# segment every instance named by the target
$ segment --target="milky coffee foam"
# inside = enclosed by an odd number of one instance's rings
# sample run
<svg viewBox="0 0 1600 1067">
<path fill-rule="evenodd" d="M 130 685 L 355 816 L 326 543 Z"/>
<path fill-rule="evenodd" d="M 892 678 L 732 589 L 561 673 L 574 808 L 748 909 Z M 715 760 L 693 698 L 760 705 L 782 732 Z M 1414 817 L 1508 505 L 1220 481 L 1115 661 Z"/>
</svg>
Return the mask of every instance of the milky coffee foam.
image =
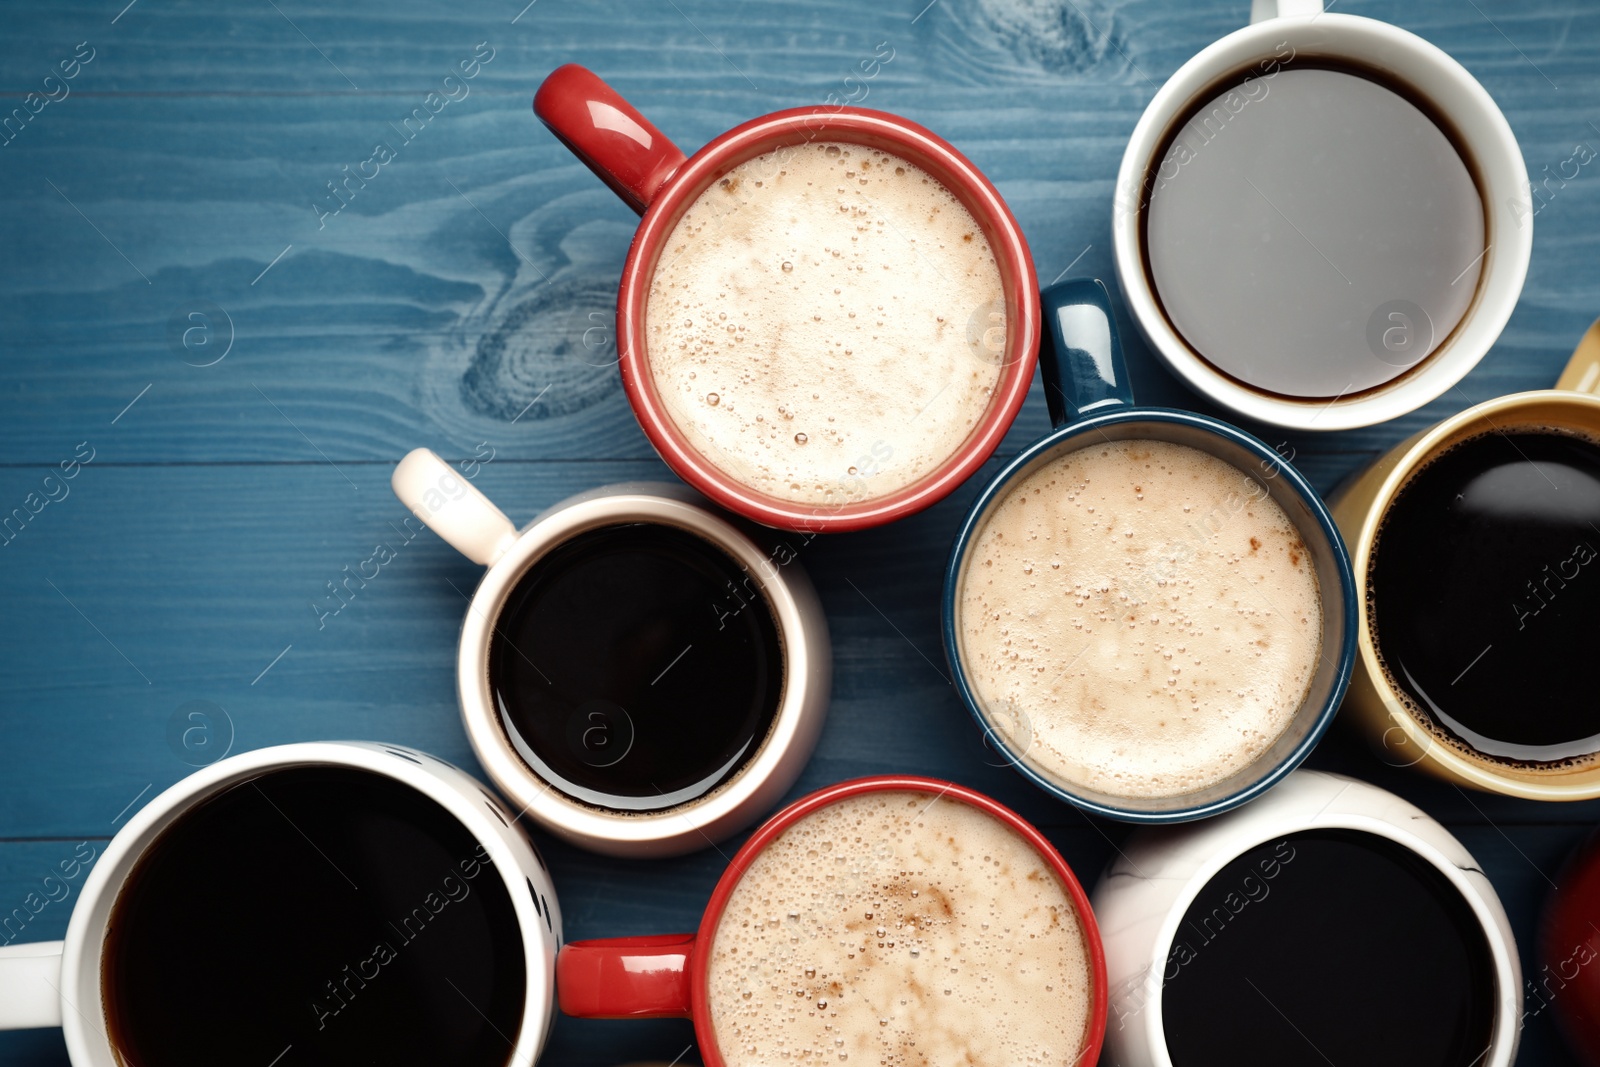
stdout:
<svg viewBox="0 0 1600 1067">
<path fill-rule="evenodd" d="M 717 1046 L 729 1067 L 798 1063 L 901 1067 L 1075 1065 L 1086 1037 L 1092 1000 L 1091 973 L 1083 932 L 1072 900 L 1041 856 L 1005 824 L 961 801 L 908 791 L 857 795 L 818 810 L 789 828 L 754 860 L 731 894 L 714 936 L 708 993 Z"/>
<path fill-rule="evenodd" d="M 1159 440 L 1091 444 L 1055 457 L 1017 481 L 991 510 L 969 552 L 958 605 L 962 660 L 982 707 L 1026 763 L 1071 787 L 1132 799 L 1175 796 L 1212 786 L 1250 765 L 1283 733 L 1305 697 L 1319 658 L 1322 628 L 1320 589 L 1308 552 L 1290 518 L 1257 481 L 1227 462 L 1196 449 Z"/>
<path fill-rule="evenodd" d="M 779 149 L 741 164 L 703 194 L 676 224 L 653 277 L 647 311 L 647 346 L 654 383 L 672 420 L 696 450 L 734 479 L 762 494 L 792 502 L 835 506 L 891 494 L 930 474 L 960 448 L 984 414 L 999 380 L 1004 348 L 1003 288 L 994 254 L 975 218 L 942 183 L 906 160 L 858 144 L 810 144 Z"/>
</svg>

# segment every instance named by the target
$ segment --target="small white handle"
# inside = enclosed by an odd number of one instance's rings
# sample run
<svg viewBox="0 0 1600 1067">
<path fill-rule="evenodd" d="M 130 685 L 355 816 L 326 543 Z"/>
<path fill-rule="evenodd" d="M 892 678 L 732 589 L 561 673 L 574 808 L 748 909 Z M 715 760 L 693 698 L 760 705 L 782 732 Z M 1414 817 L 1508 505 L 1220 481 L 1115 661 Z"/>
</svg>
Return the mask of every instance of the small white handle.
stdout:
<svg viewBox="0 0 1600 1067">
<path fill-rule="evenodd" d="M 0 947 L 0 1030 L 60 1027 L 63 1021 L 59 988 L 63 947 L 63 941 L 49 941 Z"/>
<path fill-rule="evenodd" d="M 397 466 L 391 480 L 392 489 L 406 507 L 447 542 L 474 562 L 487 566 L 492 565 L 510 548 L 517 538 L 517 527 L 485 495 L 428 448 L 412 450 Z"/>
<path fill-rule="evenodd" d="M 1321 0 L 1252 0 L 1250 23 L 1254 24 L 1276 17 L 1302 17 L 1322 14 L 1324 10 Z"/>
</svg>

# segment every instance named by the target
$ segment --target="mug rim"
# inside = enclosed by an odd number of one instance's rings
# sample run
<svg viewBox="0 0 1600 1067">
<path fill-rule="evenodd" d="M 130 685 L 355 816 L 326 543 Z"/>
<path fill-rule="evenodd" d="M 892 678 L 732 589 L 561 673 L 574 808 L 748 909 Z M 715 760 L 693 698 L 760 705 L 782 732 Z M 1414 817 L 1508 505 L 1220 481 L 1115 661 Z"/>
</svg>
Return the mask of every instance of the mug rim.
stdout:
<svg viewBox="0 0 1600 1067">
<path fill-rule="evenodd" d="M 153 844 L 194 807 L 232 787 L 273 772 L 309 766 L 336 766 L 375 773 L 413 789 L 446 810 L 488 853 L 510 899 L 521 937 L 527 984 L 517 1039 L 508 1052 L 507 1067 L 536 1062 L 548 1036 L 554 1009 L 554 956 L 562 934 L 554 886 L 541 854 L 527 837 L 512 828 L 511 813 L 476 780 L 455 766 L 410 746 L 380 742 L 335 740 L 291 743 L 244 751 L 194 771 L 152 797 L 111 838 L 89 872 L 73 910 L 63 942 L 60 997 L 73 1011 L 63 1012 L 62 1025 L 70 1063 L 81 1066 L 124 1063 L 107 1028 L 102 967 L 109 920 L 129 877 Z M 511 847 L 508 835 L 522 842 L 537 865 L 544 890 L 539 907 L 530 896 L 533 873 Z M 479 809 L 466 784 L 481 796 L 489 813 Z M 554 944 L 546 945 L 544 934 L 552 935 Z"/>
<path fill-rule="evenodd" d="M 753 822 L 793 783 L 813 749 L 826 713 L 831 677 L 830 648 L 819 605 L 796 561 L 776 565 L 750 536 L 700 504 L 687 487 L 649 483 L 602 486 L 556 503 L 522 529 L 511 547 L 485 571 L 464 615 L 456 660 L 458 701 L 465 730 L 476 756 L 495 785 L 545 829 L 584 848 L 621 855 L 671 855 L 696 850 Z M 582 802 L 543 779 L 517 754 L 498 718 L 489 681 L 489 653 L 505 603 L 518 584 L 549 552 L 593 530 L 630 522 L 664 525 L 690 533 L 726 553 L 753 580 L 772 615 L 779 641 L 783 679 L 777 707 L 765 738 L 734 776 L 700 797 L 667 809 L 621 812 Z"/>
<path fill-rule="evenodd" d="M 710 1012 L 708 978 L 717 927 L 731 895 L 754 860 L 785 831 L 810 814 L 847 798 L 875 793 L 899 791 L 934 794 L 936 799 L 950 797 L 997 819 L 1022 838 L 1051 868 L 1076 909 L 1091 972 L 1092 996 L 1085 1042 L 1074 1063 L 1094 1063 L 1100 1054 L 1107 1025 L 1109 995 L 1103 939 L 1088 896 L 1069 865 L 1042 832 L 1013 810 L 975 789 L 942 779 L 912 775 L 875 775 L 843 781 L 815 791 L 791 803 L 764 822 L 741 847 L 719 877 L 692 941 L 695 946 L 690 965 L 690 1002 L 696 1035 L 707 1067 L 724 1067 Z"/>
<path fill-rule="evenodd" d="M 1527 170 L 1513 129 L 1488 91 L 1459 61 L 1421 36 L 1382 20 L 1331 11 L 1310 16 L 1273 17 L 1229 32 L 1190 57 L 1165 81 L 1140 116 L 1118 166 L 1112 216 L 1113 257 L 1118 281 L 1134 322 L 1156 356 L 1191 389 L 1240 415 L 1288 429 L 1330 431 L 1372 426 L 1414 411 L 1456 385 L 1489 353 L 1515 310 L 1531 262 L 1532 215 L 1511 222 L 1498 198 L 1507 190 L 1491 186 L 1493 167 L 1504 168 L 1515 193 L 1528 188 Z M 1162 309 L 1146 277 L 1142 233 L 1144 177 L 1170 123 L 1204 91 L 1204 84 L 1180 87 L 1180 81 L 1208 81 L 1241 63 L 1220 63 L 1235 51 L 1248 51 L 1253 60 L 1271 58 L 1272 39 L 1322 20 L 1337 32 L 1350 32 L 1403 50 L 1419 65 L 1453 81 L 1456 95 L 1448 101 L 1421 94 L 1459 130 L 1461 115 L 1471 115 L 1494 129 L 1494 139 L 1470 144 L 1477 170 L 1474 181 L 1484 205 L 1486 251 L 1476 293 L 1450 338 L 1414 366 L 1389 380 L 1347 397 L 1294 397 L 1241 383 L 1209 362 L 1183 339 Z M 1469 324 L 1478 332 L 1471 348 L 1462 346 Z M 1408 86 L 1414 80 L 1409 71 L 1389 71 Z M 1338 47 L 1327 55 L 1364 59 Z M 1132 208 L 1122 207 L 1125 192 L 1135 200 Z"/>
<path fill-rule="evenodd" d="M 1390 682 L 1378 656 L 1370 603 L 1363 596 L 1358 607 L 1357 633 L 1361 663 L 1394 728 L 1401 729 L 1406 743 L 1418 745 L 1422 754 L 1412 765 L 1429 759 L 1468 784 L 1494 793 L 1541 801 L 1570 801 L 1600 798 L 1600 763 L 1566 774 L 1521 777 L 1507 775 L 1461 753 L 1420 724 Z M 1466 428 L 1479 423 L 1481 433 L 1498 433 L 1491 416 L 1507 414 L 1528 406 L 1554 403 L 1591 411 L 1595 426 L 1600 427 L 1600 395 L 1557 389 L 1511 393 L 1474 404 L 1437 423 L 1395 447 L 1398 454 L 1364 510 L 1353 542 L 1352 561 L 1362 589 L 1367 583 L 1378 532 L 1404 484 Z M 1600 444 L 1600 429 L 1593 432 L 1593 440 Z"/>
<path fill-rule="evenodd" d="M 1330 772 L 1307 770 L 1296 775 L 1315 775 L 1344 784 L 1324 808 L 1308 818 L 1298 813 L 1256 812 L 1263 825 L 1242 829 L 1211 824 L 1202 829 L 1229 836 L 1229 845 L 1204 857 L 1167 905 L 1154 939 L 1151 956 L 1145 963 L 1148 974 L 1164 976 L 1142 1011 L 1148 1012 L 1146 1027 L 1155 1067 L 1174 1067 L 1165 1040 L 1163 992 L 1165 969 L 1179 927 L 1196 897 L 1228 863 L 1249 850 L 1278 838 L 1322 830 L 1345 830 L 1369 833 L 1395 843 L 1428 863 L 1465 900 L 1487 943 L 1494 983 L 1490 1053 L 1497 1047 L 1515 1050 L 1519 1035 L 1514 1027 L 1508 1035 L 1501 1024 L 1503 996 L 1520 994 L 1520 985 L 1506 989 L 1506 979 L 1519 977 L 1520 963 L 1509 927 L 1501 929 L 1489 900 L 1466 876 L 1467 871 L 1424 836 L 1373 811 L 1329 813 L 1328 809 L 1354 785 L 1366 801 L 1388 806 L 1395 800 L 1419 812 L 1414 804 L 1364 780 Z M 1424 812 L 1425 816 L 1465 850 L 1451 830 Z"/>
<path fill-rule="evenodd" d="M 1317 745 L 1335 717 L 1350 680 L 1356 656 L 1357 599 L 1350 553 L 1324 500 L 1296 468 L 1258 438 L 1226 422 L 1193 412 L 1150 406 L 1127 405 L 1062 425 L 1026 448 L 991 479 L 970 506 L 955 537 L 945 570 L 941 617 L 944 648 L 960 700 L 989 743 L 993 743 L 1014 769 L 1046 792 L 1089 813 L 1129 823 L 1160 825 L 1196 820 L 1234 809 L 1265 793 L 1296 769 Z M 1156 811 L 1120 807 L 1083 797 L 1044 776 L 1015 751 L 1001 732 L 988 720 L 962 666 L 958 601 L 967 555 L 990 510 L 1021 473 L 1036 460 L 1076 437 L 1116 424 L 1143 421 L 1183 425 L 1212 434 L 1274 463 L 1312 514 L 1335 555 L 1334 564 L 1342 582 L 1338 595 L 1344 630 L 1332 684 L 1305 737 L 1265 775 L 1236 792 L 1211 803 Z M 1323 611 L 1326 618 L 1331 597 L 1322 591 Z"/>
<path fill-rule="evenodd" d="M 971 476 L 999 445 L 1025 399 L 1033 378 L 1042 323 L 1035 266 L 1020 226 L 992 182 L 957 149 L 933 132 L 899 115 L 841 105 L 784 109 L 743 122 L 708 142 L 669 177 L 652 200 L 631 243 L 619 286 L 616 321 L 620 372 L 626 394 L 644 432 L 659 455 L 675 473 L 720 506 L 770 527 L 801 531 L 844 532 L 886 524 L 931 506 Z M 801 145 L 829 138 L 863 143 L 888 142 L 914 158 L 932 160 L 957 182 L 933 175 L 975 215 L 1003 275 L 1014 280 L 1006 289 L 1007 337 L 1001 377 L 984 413 L 961 445 L 928 474 L 894 493 L 836 506 L 787 501 L 755 491 L 724 472 L 691 445 L 658 397 L 650 364 L 645 323 L 650 286 L 659 256 L 679 218 L 718 176 L 738 163 L 794 142 L 795 135 L 809 131 Z"/>
</svg>

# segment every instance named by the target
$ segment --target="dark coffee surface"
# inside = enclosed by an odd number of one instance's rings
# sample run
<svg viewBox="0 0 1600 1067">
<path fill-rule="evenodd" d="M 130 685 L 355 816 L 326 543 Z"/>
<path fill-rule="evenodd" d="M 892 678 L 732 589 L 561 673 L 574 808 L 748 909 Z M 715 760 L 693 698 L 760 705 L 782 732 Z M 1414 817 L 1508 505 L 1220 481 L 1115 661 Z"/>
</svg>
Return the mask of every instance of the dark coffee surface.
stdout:
<svg viewBox="0 0 1600 1067">
<path fill-rule="evenodd" d="M 586 532 L 552 551 L 524 576 L 505 602 L 490 653 L 490 682 L 503 723 L 522 758 L 539 776 L 580 801 L 621 810 L 658 810 L 693 800 L 733 777 L 760 747 L 776 715 L 783 684 L 783 658 L 776 622 L 754 579 L 720 548 L 685 530 L 653 524 L 630 524 Z"/>
<path fill-rule="evenodd" d="M 1403 374 L 1444 340 L 1466 311 L 1477 287 L 1484 248 L 1483 204 L 1469 169 L 1442 130 L 1411 99 L 1358 73 L 1311 67 L 1307 58 L 1289 58 L 1218 92 L 1175 132 L 1147 186 L 1144 231 L 1150 273 L 1164 313 L 1190 346 L 1219 370 L 1263 391 L 1302 397 L 1334 397 L 1372 388 Z"/>
<path fill-rule="evenodd" d="M 472 835 L 442 807 L 413 789 L 383 776 L 346 768 L 312 767 L 274 772 L 231 789 L 194 809 L 161 835 L 135 870 L 114 909 L 104 959 L 108 1031 L 128 1067 L 238 1064 L 345 1067 L 360 1063 L 499 1067 L 507 1062 L 520 1027 L 527 979 L 519 929 L 506 887 Z"/>
<path fill-rule="evenodd" d="M 1510 431 L 1484 434 L 1455 446 L 1418 471 L 1398 494 L 1376 540 L 1369 593 L 1381 656 L 1390 675 L 1421 712 L 1452 737 L 1502 761 L 1543 763 L 1582 758 L 1600 750 L 1600 704 L 1595 699 L 1593 667 L 1600 613 L 1600 445 L 1554 432 Z"/>
<path fill-rule="evenodd" d="M 1167 1043 L 1175 1067 L 1324 1067 L 1327 1063 L 1383 1067 L 1471 1067 L 1490 1044 L 1495 990 L 1489 946 L 1466 901 L 1439 872 L 1390 840 L 1360 831 L 1304 831 L 1255 847 L 1229 863 L 1209 882 L 1184 915 L 1167 966 L 1161 1006 Z"/>
</svg>

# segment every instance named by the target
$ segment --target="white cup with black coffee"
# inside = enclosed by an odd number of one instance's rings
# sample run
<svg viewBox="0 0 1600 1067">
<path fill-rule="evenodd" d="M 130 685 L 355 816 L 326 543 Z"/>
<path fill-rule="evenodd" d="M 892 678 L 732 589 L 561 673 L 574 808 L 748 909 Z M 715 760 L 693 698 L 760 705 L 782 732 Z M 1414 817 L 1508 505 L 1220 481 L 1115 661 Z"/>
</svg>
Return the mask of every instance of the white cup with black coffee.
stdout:
<svg viewBox="0 0 1600 1067">
<path fill-rule="evenodd" d="M 1262 799 L 1212 820 L 1179 828 L 1140 830 L 1125 841 L 1091 895 L 1104 938 L 1110 996 L 1105 1063 L 1117 1067 L 1282 1067 L 1286 1064 L 1359 1064 L 1368 1067 L 1508 1067 L 1515 1061 L 1522 1020 L 1522 975 L 1509 919 L 1482 867 L 1449 831 L 1413 804 L 1370 784 L 1325 772 L 1298 770 Z"/>
<path fill-rule="evenodd" d="M 476 1067 L 532 1067 L 546 1040 L 554 1006 L 553 971 L 563 929 L 555 890 L 542 860 L 504 805 L 468 774 L 417 750 L 377 743 L 313 742 L 259 749 L 221 760 L 165 789 L 126 821 L 88 873 L 63 940 L 0 947 L 0 1029 L 60 1027 L 75 1067 L 215 1064 L 341 1065 L 358 1062 Z"/>
<path fill-rule="evenodd" d="M 577 846 L 614 855 L 665 856 L 706 848 L 764 816 L 794 782 L 814 747 L 827 711 L 831 674 L 830 642 L 820 603 L 797 558 L 804 546 L 754 532 L 709 508 L 698 494 L 678 484 L 632 483 L 600 487 L 555 503 L 521 530 L 460 472 L 425 448 L 403 458 L 391 478 L 395 492 L 414 515 L 487 572 L 471 599 L 461 631 L 456 677 L 463 722 L 479 762 L 520 812 Z"/>
<path fill-rule="evenodd" d="M 1414 410 L 1452 387 L 1489 351 L 1511 315 L 1528 269 L 1536 209 L 1520 149 L 1507 120 L 1482 85 L 1448 54 L 1414 34 L 1375 19 L 1323 11 L 1319 2 L 1257 0 L 1250 25 L 1217 41 L 1186 62 L 1158 91 L 1135 128 L 1118 171 L 1112 227 L 1117 274 L 1131 313 L 1152 350 L 1186 384 L 1242 416 L 1289 428 L 1335 430 L 1375 424 Z"/>
</svg>

